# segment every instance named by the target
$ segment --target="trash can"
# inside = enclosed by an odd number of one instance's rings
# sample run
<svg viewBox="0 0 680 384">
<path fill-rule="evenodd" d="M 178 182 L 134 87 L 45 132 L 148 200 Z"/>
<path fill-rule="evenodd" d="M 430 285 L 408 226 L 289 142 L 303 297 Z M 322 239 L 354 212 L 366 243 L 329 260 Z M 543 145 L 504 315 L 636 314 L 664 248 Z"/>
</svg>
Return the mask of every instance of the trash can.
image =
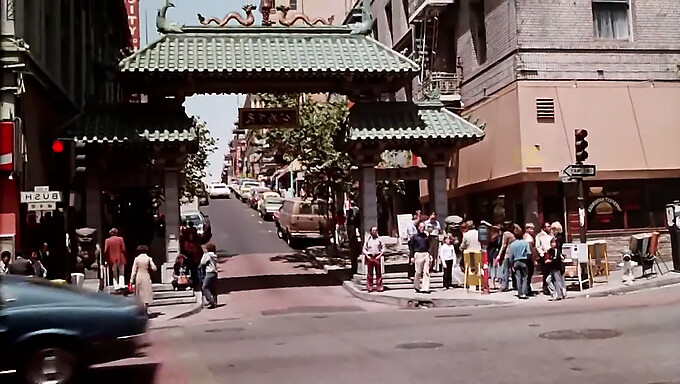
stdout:
<svg viewBox="0 0 680 384">
<path fill-rule="evenodd" d="M 673 267 L 673 271 L 680 272 L 680 201 L 677 200 L 672 203 L 666 205 L 666 219 L 667 225 L 670 235 Z"/>
<path fill-rule="evenodd" d="M 82 273 L 72 273 L 71 276 L 71 285 L 77 286 L 78 288 L 82 288 L 84 283 L 85 275 Z"/>
</svg>

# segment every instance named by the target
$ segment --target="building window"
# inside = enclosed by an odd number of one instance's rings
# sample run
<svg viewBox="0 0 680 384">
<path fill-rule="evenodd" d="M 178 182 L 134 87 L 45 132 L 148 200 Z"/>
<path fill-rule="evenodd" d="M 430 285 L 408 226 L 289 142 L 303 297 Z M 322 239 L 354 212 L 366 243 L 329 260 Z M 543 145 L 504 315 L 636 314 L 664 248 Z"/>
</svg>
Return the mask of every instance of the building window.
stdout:
<svg viewBox="0 0 680 384">
<path fill-rule="evenodd" d="M 393 38 L 393 18 L 392 7 L 392 3 L 390 0 L 385 7 L 385 13 L 390 33 L 390 38 Z"/>
<path fill-rule="evenodd" d="M 629 7 L 628 0 L 593 0 L 592 6 L 593 10 L 594 33 L 596 38 L 600 39 L 621 40 L 630 40 Z"/>
<path fill-rule="evenodd" d="M 290 0 L 289 5 L 290 9 L 293 10 L 297 10 L 298 4 L 297 5 L 298 1 L 296 0 Z"/>
<path fill-rule="evenodd" d="M 469 4 L 470 8 L 469 17 L 470 15 L 470 29 L 478 63 L 480 65 L 486 62 L 487 58 L 486 30 L 485 25 L 485 13 L 484 0 L 470 0 Z"/>
</svg>

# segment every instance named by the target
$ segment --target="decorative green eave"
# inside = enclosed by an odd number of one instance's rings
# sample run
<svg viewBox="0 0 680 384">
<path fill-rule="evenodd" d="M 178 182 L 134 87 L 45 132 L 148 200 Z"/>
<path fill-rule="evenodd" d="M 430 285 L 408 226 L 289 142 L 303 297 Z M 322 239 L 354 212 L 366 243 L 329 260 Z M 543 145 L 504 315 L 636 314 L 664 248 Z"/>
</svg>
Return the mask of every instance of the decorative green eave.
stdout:
<svg viewBox="0 0 680 384">
<path fill-rule="evenodd" d="M 384 141 L 410 143 L 428 141 L 443 142 L 459 142 L 464 145 L 473 143 L 482 139 L 485 135 L 483 130 L 459 116 L 448 110 L 439 102 L 412 103 L 408 102 L 363 102 L 355 104 L 350 110 L 349 117 L 349 132 L 347 141 L 354 142 Z"/>
<path fill-rule="evenodd" d="M 416 63 L 370 37 L 351 33 L 351 29 L 344 27 L 303 27 L 295 28 L 273 27 L 254 27 L 250 28 L 236 27 L 195 27 L 185 29 L 185 33 L 167 34 L 147 47 L 122 60 L 119 67 L 121 73 L 179 73 L 210 74 L 217 77 L 246 75 L 256 77 L 286 74 L 290 77 L 326 76 L 331 73 L 340 76 L 348 74 L 370 76 L 376 74 L 415 74 L 420 69 Z"/>
<path fill-rule="evenodd" d="M 63 127 L 61 137 L 65 139 L 72 139 L 78 143 L 90 144 L 139 143 L 151 143 L 155 142 L 172 143 L 192 143 L 197 140 L 194 120 L 186 115 L 182 106 L 155 105 L 143 103 L 132 103 L 94 107 L 78 116 Z"/>
</svg>

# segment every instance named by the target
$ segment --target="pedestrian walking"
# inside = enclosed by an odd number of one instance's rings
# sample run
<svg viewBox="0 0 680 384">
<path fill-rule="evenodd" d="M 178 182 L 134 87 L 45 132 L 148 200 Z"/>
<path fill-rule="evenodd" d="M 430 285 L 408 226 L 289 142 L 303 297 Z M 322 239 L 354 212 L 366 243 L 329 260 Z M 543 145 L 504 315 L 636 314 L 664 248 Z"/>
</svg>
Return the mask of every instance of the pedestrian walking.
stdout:
<svg viewBox="0 0 680 384">
<path fill-rule="evenodd" d="M 539 266 L 541 270 L 542 278 L 542 290 L 543 294 L 548 295 L 550 294 L 547 284 L 547 278 L 550 273 L 550 268 L 545 265 L 547 258 L 547 252 L 551 247 L 551 241 L 553 237 L 550 228 L 551 224 L 547 222 L 543 224 L 541 231 L 537 234 L 535 238 L 536 242 L 536 250 L 538 254 Z"/>
<path fill-rule="evenodd" d="M 498 259 L 499 254 L 502 246 L 501 226 L 492 226 L 489 228 L 490 238 L 487 248 L 487 261 L 489 268 L 489 276 L 491 289 L 497 290 L 502 282 L 502 268 Z"/>
<path fill-rule="evenodd" d="M 564 281 L 562 277 L 562 255 L 557 246 L 557 240 L 553 237 L 550 243 L 551 247 L 546 253 L 545 265 L 549 271 L 549 274 L 546 280 L 551 297 L 550 301 L 560 300 L 565 298 L 565 292 Z"/>
<path fill-rule="evenodd" d="M 208 307 L 212 309 L 217 307 L 217 295 L 216 286 L 218 277 L 217 268 L 217 263 L 216 246 L 212 243 L 208 243 L 203 247 L 204 253 L 199 265 L 199 268 L 205 268 L 205 273 L 202 285 L 203 296 L 206 300 Z"/>
<path fill-rule="evenodd" d="M 116 228 L 112 228 L 109 232 L 109 238 L 105 240 L 104 253 L 104 258 L 105 262 L 110 268 L 113 279 L 113 285 L 115 290 L 126 288 L 125 279 L 126 251 L 124 240 L 122 237 L 118 236 L 118 231 Z"/>
<path fill-rule="evenodd" d="M 535 237 L 535 225 L 532 223 L 526 223 L 525 226 L 523 238 L 529 244 L 531 253 L 528 264 L 528 276 L 529 288 L 528 295 L 533 297 L 533 291 L 531 285 L 532 280 L 535 270 L 535 268 L 538 263 L 538 258 L 536 249 L 534 235 Z"/>
<path fill-rule="evenodd" d="M 511 222 L 504 222 L 504 231 L 502 235 L 502 244 L 501 249 L 497 258 L 498 262 L 501 267 L 502 275 L 501 291 L 506 292 L 510 290 L 510 283 L 513 279 L 510 277 L 512 268 L 507 254 L 509 246 L 515 241 L 515 237 L 514 233 L 519 227 Z"/>
<path fill-rule="evenodd" d="M 143 303 L 148 313 L 148 308 L 153 302 L 153 293 L 151 277 L 151 273 L 156 271 L 157 268 L 152 259 L 148 254 L 150 249 L 145 245 L 141 245 L 136 248 L 136 256 L 133 262 L 130 284 L 135 284 L 134 292 L 140 302 Z"/>
<path fill-rule="evenodd" d="M 421 211 L 417 210 L 412 217 L 412 221 L 407 229 L 408 244 L 409 252 L 409 266 L 407 274 L 409 279 L 413 279 L 415 275 L 415 258 L 414 260 L 415 252 L 411 240 L 414 235 L 418 233 L 417 229 L 419 222 L 420 224 Z"/>
<path fill-rule="evenodd" d="M 449 234 L 444 239 L 444 244 L 439 247 L 439 251 L 438 258 L 440 263 L 441 263 L 444 274 L 443 277 L 443 282 L 444 290 L 449 290 L 452 286 L 452 278 L 453 274 L 454 266 L 457 267 L 456 258 L 456 252 L 455 248 L 453 244 L 453 236 Z"/>
<path fill-rule="evenodd" d="M 33 269 L 33 276 L 41 277 L 42 278 L 46 278 L 47 276 L 47 271 L 43 264 L 39 259 L 38 255 L 38 251 L 33 251 L 31 254 L 31 265 Z"/>
<path fill-rule="evenodd" d="M 438 220 L 436 212 L 432 212 L 429 218 L 426 222 L 426 226 L 429 237 L 429 247 L 428 251 L 430 256 L 431 261 L 435 260 L 438 256 L 438 251 L 440 243 L 439 237 L 442 233 L 442 229 L 441 225 Z M 438 271 L 439 267 L 438 263 L 431 262 L 431 266 L 430 264 L 429 267 L 431 271 Z"/>
<path fill-rule="evenodd" d="M 531 260 L 531 251 L 529 243 L 523 239 L 523 231 L 517 227 L 514 234 L 516 239 L 512 242 L 508 248 L 508 255 L 509 261 L 512 266 L 512 270 L 516 277 L 516 281 L 518 292 L 518 296 L 521 300 L 527 298 L 530 287 L 528 279 L 528 273 L 529 269 L 528 264 Z"/>
<path fill-rule="evenodd" d="M 551 232 L 556 241 L 557 250 L 562 257 L 563 253 L 563 246 L 566 241 L 566 238 L 563 232 L 563 228 L 561 224 L 557 221 L 556 221 L 551 224 Z M 562 263 L 561 271 L 562 277 L 562 281 L 563 295 L 565 299 L 567 297 L 567 293 L 566 284 L 564 276 L 565 271 L 564 268 L 564 263 Z"/>
<path fill-rule="evenodd" d="M 30 276 L 34 275 L 35 272 L 33 268 L 32 264 L 30 260 L 24 258 L 22 252 L 17 252 L 15 260 L 10 264 L 9 271 L 11 275 L 15 275 Z"/>
<path fill-rule="evenodd" d="M 432 258 L 429 253 L 430 247 L 429 243 L 431 236 L 428 236 L 425 232 L 425 223 L 419 223 L 418 232 L 412 239 L 415 253 L 415 268 L 414 287 L 416 292 L 430 293 L 430 265 L 432 261 Z"/>
<path fill-rule="evenodd" d="M 385 246 L 378 236 L 378 228 L 374 226 L 370 228 L 370 233 L 367 237 L 364 243 L 362 255 L 363 255 L 367 270 L 366 285 L 366 289 L 369 293 L 373 291 L 373 277 L 375 271 L 376 279 L 377 291 L 382 293 L 383 289 L 382 267 L 381 262 L 383 259 L 385 250 Z"/>
<path fill-rule="evenodd" d="M 9 269 L 11 260 L 11 252 L 7 251 L 3 251 L 0 255 L 0 276 L 10 275 Z"/>
</svg>

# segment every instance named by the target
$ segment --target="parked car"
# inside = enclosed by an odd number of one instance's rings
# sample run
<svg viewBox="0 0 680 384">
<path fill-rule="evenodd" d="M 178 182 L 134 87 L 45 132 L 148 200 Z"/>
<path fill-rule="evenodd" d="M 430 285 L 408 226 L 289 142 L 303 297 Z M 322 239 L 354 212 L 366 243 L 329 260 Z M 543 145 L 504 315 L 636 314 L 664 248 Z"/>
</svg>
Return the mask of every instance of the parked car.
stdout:
<svg viewBox="0 0 680 384">
<path fill-rule="evenodd" d="M 197 230 L 198 235 L 200 236 L 203 243 L 207 243 L 211 239 L 212 235 L 211 226 L 208 215 L 206 215 L 199 211 L 185 211 L 180 214 L 180 218 L 182 222 L 192 222 Z"/>
<path fill-rule="evenodd" d="M 211 199 L 224 198 L 231 198 L 231 188 L 224 183 L 213 183 L 208 186 L 209 195 Z"/>
<path fill-rule="evenodd" d="M 242 188 L 245 183 L 254 183 L 258 185 L 259 186 L 260 185 L 256 180 L 248 178 L 240 178 L 236 180 L 236 184 L 235 185 L 232 189 L 235 195 L 240 199 L 242 199 L 242 195 L 243 193 Z"/>
<path fill-rule="evenodd" d="M 278 212 L 281 207 L 282 207 L 284 200 L 278 193 L 274 192 L 267 192 L 262 194 L 258 204 L 258 211 L 260 216 L 263 220 L 267 220 L 273 217 L 274 213 Z"/>
<path fill-rule="evenodd" d="M 291 247 L 295 247 L 303 240 L 327 240 L 327 229 L 326 204 L 322 201 L 315 201 L 296 199 L 285 199 L 279 212 L 278 225 L 279 236 L 285 240 Z"/>
<path fill-rule="evenodd" d="M 135 356 L 147 343 L 146 335 L 148 318 L 145 308 L 132 298 L 89 292 L 69 286 L 59 286 L 44 279 L 13 276 L 3 276 L 0 280 L 0 364 L 1 372 L 16 371 L 21 380 L 30 384 L 46 383 L 65 384 L 74 383 L 89 365 L 106 363 Z"/>
<path fill-rule="evenodd" d="M 246 181 L 241 185 L 240 190 L 240 196 L 241 200 L 245 203 L 247 203 L 251 197 L 250 192 L 252 188 L 261 187 L 261 183 L 257 182 Z"/>
<path fill-rule="evenodd" d="M 249 203 L 250 207 L 256 210 L 257 210 L 259 201 L 260 201 L 262 194 L 270 192 L 272 192 L 270 188 L 264 187 L 255 187 L 257 188 L 252 188 L 250 192 L 250 199 Z"/>
</svg>

